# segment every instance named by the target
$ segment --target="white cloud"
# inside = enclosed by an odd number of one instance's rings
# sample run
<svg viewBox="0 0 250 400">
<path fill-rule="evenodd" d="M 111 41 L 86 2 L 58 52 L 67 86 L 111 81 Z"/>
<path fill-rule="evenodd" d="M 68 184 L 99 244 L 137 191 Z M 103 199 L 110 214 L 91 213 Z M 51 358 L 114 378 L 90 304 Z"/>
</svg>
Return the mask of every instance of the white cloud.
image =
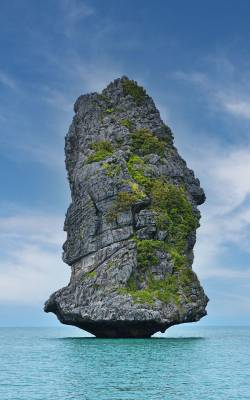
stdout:
<svg viewBox="0 0 250 400">
<path fill-rule="evenodd" d="M 16 241 L 17 240 L 27 241 L 35 243 L 38 241 L 39 243 L 55 245 L 59 245 L 62 241 L 66 235 L 62 232 L 62 218 L 44 214 L 32 213 L 22 210 L 17 214 L 4 217 L 0 217 L 0 239 L 2 243 L 6 238 L 8 241 L 12 240 Z"/>
<path fill-rule="evenodd" d="M 39 144 L 35 147 L 33 144 L 23 143 L 18 143 L 17 148 L 22 152 L 24 157 L 28 157 L 28 160 L 33 162 L 38 163 L 50 168 L 59 170 L 64 173 L 65 169 L 64 162 L 64 155 L 63 146 L 52 146 L 54 147 Z"/>
<path fill-rule="evenodd" d="M 209 180 L 210 178 L 211 190 L 218 207 L 221 209 L 221 213 L 229 212 L 240 206 L 246 199 L 250 192 L 250 147 L 248 148 L 241 148 L 222 150 L 218 151 L 217 154 L 210 158 L 203 159 L 203 168 L 206 169 L 206 175 Z"/>
<path fill-rule="evenodd" d="M 201 227 L 198 231 L 198 240 L 195 250 L 195 257 L 194 268 L 198 273 L 201 278 L 206 278 L 217 277 L 232 279 L 236 277 L 243 280 L 250 277 L 250 257 L 245 260 L 245 265 L 237 265 L 235 259 L 235 267 L 229 267 L 223 263 L 223 258 L 229 251 L 231 246 L 249 254 L 250 248 L 250 148 L 210 149 L 209 151 L 209 146 L 204 146 L 208 151 L 204 150 L 193 153 L 192 166 L 196 172 L 205 188 L 207 196 L 207 203 L 201 208 L 202 214 Z"/>
<path fill-rule="evenodd" d="M 39 246 L 22 246 L 16 250 L 13 249 L 7 261 L 2 260 L 0 263 L 0 301 L 16 302 L 24 304 L 30 304 L 39 303 L 45 301 L 52 292 L 56 289 L 66 285 L 67 283 L 67 267 L 60 260 L 58 252 L 46 250 Z"/>
<path fill-rule="evenodd" d="M 248 119 L 250 119 L 250 98 L 249 101 L 238 100 L 232 99 L 232 100 L 224 98 L 222 101 L 222 103 L 224 106 L 225 110 L 236 116 L 242 117 Z"/>
<path fill-rule="evenodd" d="M 208 65 L 205 73 L 198 70 L 190 71 L 183 71 L 179 70 L 172 73 L 173 78 L 187 82 L 200 88 L 204 96 L 204 100 L 206 100 L 211 108 L 217 112 L 222 111 L 232 115 L 233 116 L 248 119 L 250 118 L 250 99 L 249 90 L 250 92 L 249 76 L 240 71 L 240 65 L 238 67 L 225 58 L 210 58 L 211 64 Z"/>
<path fill-rule="evenodd" d="M 198 72 L 199 71 L 187 72 L 179 70 L 174 72 L 173 75 L 174 78 L 177 79 L 189 82 L 196 84 L 201 85 L 207 84 L 207 78 L 206 74 Z"/>
<path fill-rule="evenodd" d="M 62 231 L 62 217 L 56 217 L 52 215 L 36 213 L 29 213 L 25 210 L 18 214 L 0 218 L 0 238 L 2 246 L 0 266 L 0 301 L 3 302 L 7 301 L 22 304 L 36 304 L 45 301 L 52 292 L 68 283 L 70 268 L 61 261 L 61 246 L 65 239 L 65 235 Z"/>
</svg>

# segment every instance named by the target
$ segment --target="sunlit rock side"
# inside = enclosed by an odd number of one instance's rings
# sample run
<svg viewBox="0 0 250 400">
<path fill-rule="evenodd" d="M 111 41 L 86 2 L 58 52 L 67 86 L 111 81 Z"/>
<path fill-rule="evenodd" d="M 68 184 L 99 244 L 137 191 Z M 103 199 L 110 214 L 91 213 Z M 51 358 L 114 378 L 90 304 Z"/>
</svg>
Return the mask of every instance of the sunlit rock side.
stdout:
<svg viewBox="0 0 250 400">
<path fill-rule="evenodd" d="M 173 135 L 169 127 L 163 123 L 153 101 L 137 83 L 123 77 L 109 84 L 101 93 L 93 93 L 80 96 L 74 106 L 75 115 L 66 138 L 65 146 L 66 164 L 72 199 L 66 215 L 64 228 L 67 233 L 67 239 L 64 245 L 63 260 L 72 267 L 72 275 L 68 285 L 51 295 L 45 306 L 45 312 L 54 312 L 62 323 L 77 326 L 99 337 L 148 337 L 158 331 L 163 332 L 172 325 L 188 322 L 197 321 L 206 314 L 207 299 L 196 275 L 192 270 L 193 252 L 200 215 L 197 206 L 205 202 L 205 195 L 192 170 L 188 169 L 185 161 L 181 158 L 173 144 Z"/>
</svg>

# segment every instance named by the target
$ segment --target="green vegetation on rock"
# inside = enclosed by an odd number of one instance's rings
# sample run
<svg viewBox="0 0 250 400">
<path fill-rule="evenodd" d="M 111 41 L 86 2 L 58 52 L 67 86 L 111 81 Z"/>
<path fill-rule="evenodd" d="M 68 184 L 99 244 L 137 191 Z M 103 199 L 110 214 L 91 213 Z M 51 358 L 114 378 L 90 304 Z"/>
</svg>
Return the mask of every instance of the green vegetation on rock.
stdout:
<svg viewBox="0 0 250 400">
<path fill-rule="evenodd" d="M 115 268 L 117 265 L 116 261 L 112 260 L 111 260 L 107 262 L 106 268 L 108 269 Z"/>
<path fill-rule="evenodd" d="M 147 166 L 142 158 L 137 155 L 133 154 L 129 159 L 127 163 L 127 166 L 130 174 L 133 179 L 140 185 L 144 188 L 147 193 L 149 191 L 148 190 L 151 185 L 151 183 L 152 179 L 149 177 L 145 175 L 146 170 Z"/>
<path fill-rule="evenodd" d="M 140 186 L 149 197 L 151 200 L 151 207 L 156 213 L 156 220 L 157 228 L 160 230 L 166 231 L 167 235 L 166 239 L 169 249 L 182 254 L 185 250 L 188 237 L 199 225 L 198 217 L 195 213 L 191 204 L 187 197 L 185 189 L 160 179 L 154 179 L 146 175 L 147 169 L 147 165 L 143 159 L 136 155 L 132 155 L 128 161 L 127 164 L 129 172 L 132 177 Z"/>
<path fill-rule="evenodd" d="M 137 303 L 153 304 L 156 299 L 160 300 L 165 303 L 172 302 L 178 306 L 180 302 L 181 295 L 185 295 L 185 297 L 189 297 L 192 284 L 198 280 L 194 272 L 188 266 L 186 256 L 179 253 L 166 243 L 164 241 L 156 240 L 141 240 L 135 238 L 137 250 L 137 260 L 139 269 L 136 273 L 132 273 L 127 283 L 127 287 L 122 289 L 119 293 L 130 294 L 132 297 L 134 302 Z M 174 270 L 172 274 L 168 274 L 164 279 L 155 279 L 151 271 L 151 267 L 159 263 L 158 251 L 170 253 L 174 266 Z M 140 275 L 144 281 L 146 275 L 146 288 L 140 289 L 138 286 L 137 279 L 140 279 Z"/>
<path fill-rule="evenodd" d="M 112 113 L 115 111 L 114 108 L 107 108 L 105 111 L 105 113 L 111 114 Z"/>
<path fill-rule="evenodd" d="M 120 121 L 120 125 L 124 126 L 125 127 L 131 131 L 132 129 L 132 122 L 128 119 L 123 119 Z"/>
<path fill-rule="evenodd" d="M 107 140 L 101 140 L 103 141 L 98 141 L 94 143 L 89 147 L 93 150 L 94 150 L 94 153 L 89 155 L 87 159 L 87 163 L 97 162 L 102 160 L 111 155 L 112 155 L 113 151 L 113 147 L 111 142 Z"/>
<path fill-rule="evenodd" d="M 133 291 L 129 291 L 135 303 L 144 303 L 153 304 L 155 300 L 159 300 L 165 303 L 173 302 L 174 304 L 179 305 L 180 297 L 178 293 L 179 286 L 178 283 L 178 277 L 175 275 L 170 275 L 163 279 L 160 280 L 154 279 L 152 275 L 148 281 L 147 288 L 145 289 Z"/>
<path fill-rule="evenodd" d="M 103 101 L 107 103 L 110 103 L 110 99 L 105 95 L 103 94 L 97 94 L 97 95 L 99 99 L 99 100 Z"/>
<path fill-rule="evenodd" d="M 119 212 L 127 210 L 137 201 L 142 199 L 142 197 L 140 194 L 132 192 L 131 192 L 122 191 L 118 193 L 116 207 L 117 212 Z"/>
<path fill-rule="evenodd" d="M 82 276 L 82 281 L 84 281 L 88 279 L 96 278 L 96 271 L 91 271 L 86 273 L 85 273 L 83 277 Z"/>
<path fill-rule="evenodd" d="M 165 303 L 172 302 L 178 305 L 180 300 L 180 297 L 178 292 L 179 288 L 179 280 L 177 275 L 168 275 L 163 279 L 159 280 L 154 278 L 152 273 L 149 272 L 147 275 L 147 287 L 143 289 L 137 290 L 137 284 L 136 277 L 135 273 L 132 273 L 128 281 L 126 288 L 121 288 L 117 291 L 121 294 L 128 294 L 132 296 L 134 303 L 147 304 L 154 305 L 155 300 L 159 300 Z"/>
<path fill-rule="evenodd" d="M 115 220 L 118 214 L 118 213 L 123 212 L 130 209 L 135 203 L 145 198 L 145 194 L 141 191 L 137 183 L 131 181 L 127 181 L 129 182 L 125 182 L 130 186 L 131 191 L 123 191 L 119 192 L 113 206 L 109 211 L 108 218 L 111 221 Z"/>
<path fill-rule="evenodd" d="M 188 236 L 197 228 L 199 224 L 197 215 L 194 212 L 191 204 L 187 197 L 185 189 L 160 179 L 154 179 L 146 175 L 147 171 L 147 164 L 143 158 L 133 154 L 127 162 L 128 169 L 131 176 L 151 200 L 150 208 L 155 211 L 157 228 L 166 232 L 166 241 L 160 240 L 147 239 L 141 240 L 135 237 L 137 252 L 137 260 L 139 269 L 137 273 L 141 273 L 145 280 L 145 272 L 147 277 L 146 288 L 139 289 L 135 278 L 135 274 L 132 274 L 124 291 L 132 296 L 134 302 L 140 303 L 153 304 L 156 299 L 166 302 L 174 302 L 177 306 L 180 301 L 180 292 L 186 296 L 190 296 L 190 285 L 196 280 L 196 276 L 188 266 L 188 261 L 185 254 Z M 169 275 L 164 280 L 156 280 L 151 272 L 151 267 L 159 263 L 158 252 L 162 251 L 171 255 L 174 267 L 173 274 Z"/>
<path fill-rule="evenodd" d="M 102 164 L 102 166 L 105 170 L 107 176 L 111 177 L 115 177 L 115 176 L 119 175 L 122 169 L 121 170 L 121 165 L 114 162 L 110 162 L 108 163 L 106 162 Z"/>
<path fill-rule="evenodd" d="M 134 100 L 137 105 L 141 105 L 143 102 L 145 98 L 146 94 L 146 92 L 143 87 L 139 86 L 135 81 L 131 80 L 123 80 L 122 82 L 123 92 L 125 96 L 130 95 L 132 96 Z"/>
<path fill-rule="evenodd" d="M 157 265 L 159 262 L 159 260 L 157 256 L 157 251 L 161 251 L 164 250 L 164 242 L 159 240 L 154 240 L 150 239 L 146 240 L 140 240 L 136 238 L 137 256 L 138 267 L 141 268 L 149 268 L 153 265 Z"/>
<path fill-rule="evenodd" d="M 153 181 L 151 189 L 151 197 L 152 201 L 151 206 L 157 213 L 156 223 L 159 229 L 167 231 L 167 243 L 172 249 L 181 254 L 185 251 L 187 241 L 189 234 L 199 226 L 198 219 L 194 212 L 191 204 L 188 199 L 184 189 L 180 187 L 158 179 Z"/>
<path fill-rule="evenodd" d="M 166 141 L 160 139 L 149 130 L 147 128 L 143 128 L 135 131 L 136 132 L 131 133 L 132 143 L 131 148 L 133 152 L 133 153 L 144 156 L 145 155 L 154 153 L 162 157 L 164 154 L 164 150 L 166 146 Z"/>
</svg>

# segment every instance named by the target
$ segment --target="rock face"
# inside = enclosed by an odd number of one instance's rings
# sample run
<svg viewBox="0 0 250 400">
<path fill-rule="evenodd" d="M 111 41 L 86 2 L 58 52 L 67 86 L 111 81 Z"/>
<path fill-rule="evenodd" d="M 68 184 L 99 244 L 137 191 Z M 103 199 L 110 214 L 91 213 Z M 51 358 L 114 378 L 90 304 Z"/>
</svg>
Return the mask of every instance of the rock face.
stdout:
<svg viewBox="0 0 250 400">
<path fill-rule="evenodd" d="M 45 312 L 54 312 L 62 323 L 77 326 L 99 337 L 149 337 L 157 331 L 163 332 L 172 325 L 200 320 L 206 313 L 207 299 L 196 275 L 192 270 L 193 252 L 200 215 L 197 206 L 205 202 L 205 196 L 197 179 L 173 146 L 173 136 L 171 130 L 162 121 L 153 101 L 137 83 L 124 77 L 109 84 L 100 94 L 95 93 L 79 96 L 74 107 L 75 115 L 66 138 L 65 148 L 67 168 L 72 200 L 67 212 L 64 228 L 68 237 L 63 247 L 63 260 L 71 266 L 72 273 L 69 285 L 51 295 L 45 306 Z"/>
</svg>

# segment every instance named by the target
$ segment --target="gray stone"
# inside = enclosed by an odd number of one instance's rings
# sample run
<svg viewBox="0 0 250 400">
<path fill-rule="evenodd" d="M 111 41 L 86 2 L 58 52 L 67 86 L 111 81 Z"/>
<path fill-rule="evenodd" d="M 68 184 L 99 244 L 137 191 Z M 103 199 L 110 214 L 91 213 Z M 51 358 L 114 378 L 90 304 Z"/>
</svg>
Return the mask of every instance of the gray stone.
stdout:
<svg viewBox="0 0 250 400">
<path fill-rule="evenodd" d="M 156 283 L 167 282 L 167 279 L 178 279 L 179 273 L 167 246 L 168 235 L 166 230 L 157 229 L 156 211 L 152 209 L 150 196 L 138 197 L 125 209 L 121 209 L 119 194 L 124 192 L 132 197 L 136 187 L 141 190 L 130 173 L 128 161 L 132 153 L 132 141 L 129 129 L 123 121 L 129 121 L 132 131 L 145 128 L 153 133 L 157 138 L 166 142 L 164 156 L 152 153 L 144 156 L 145 175 L 151 179 L 159 179 L 184 188 L 195 213 L 200 217 L 197 206 L 205 201 L 205 196 L 198 180 L 180 156 L 173 144 L 173 133 L 162 121 L 152 99 L 146 93 L 140 102 L 124 92 L 124 83 L 128 83 L 128 78 L 122 77 L 109 84 L 101 94 L 93 93 L 80 96 L 74 106 L 75 115 L 66 137 L 65 143 L 66 165 L 72 200 L 66 215 L 64 229 L 67 233 L 67 239 L 63 246 L 63 260 L 70 265 L 72 272 L 69 284 L 51 295 L 45 305 L 45 312 L 54 312 L 62 323 L 76 326 L 92 333 L 98 337 L 148 337 L 158 331 L 164 332 L 170 326 L 181 323 L 196 321 L 206 314 L 206 305 L 208 300 L 196 276 L 191 269 L 196 234 L 193 230 L 187 239 L 186 252 L 187 267 L 192 272 L 192 281 L 175 289 L 179 298 L 178 302 L 172 298 L 162 297 L 160 288 L 152 301 L 142 300 L 138 302 L 133 294 L 141 294 L 150 290 L 150 279 Z M 139 265 L 138 246 L 135 236 L 139 240 L 149 240 L 166 245 L 156 251 L 153 258 L 148 257 L 149 269 Z M 113 145 L 113 152 L 95 162 L 89 162 L 89 156 L 95 154 L 94 144 L 101 141 L 107 141 Z"/>
</svg>

